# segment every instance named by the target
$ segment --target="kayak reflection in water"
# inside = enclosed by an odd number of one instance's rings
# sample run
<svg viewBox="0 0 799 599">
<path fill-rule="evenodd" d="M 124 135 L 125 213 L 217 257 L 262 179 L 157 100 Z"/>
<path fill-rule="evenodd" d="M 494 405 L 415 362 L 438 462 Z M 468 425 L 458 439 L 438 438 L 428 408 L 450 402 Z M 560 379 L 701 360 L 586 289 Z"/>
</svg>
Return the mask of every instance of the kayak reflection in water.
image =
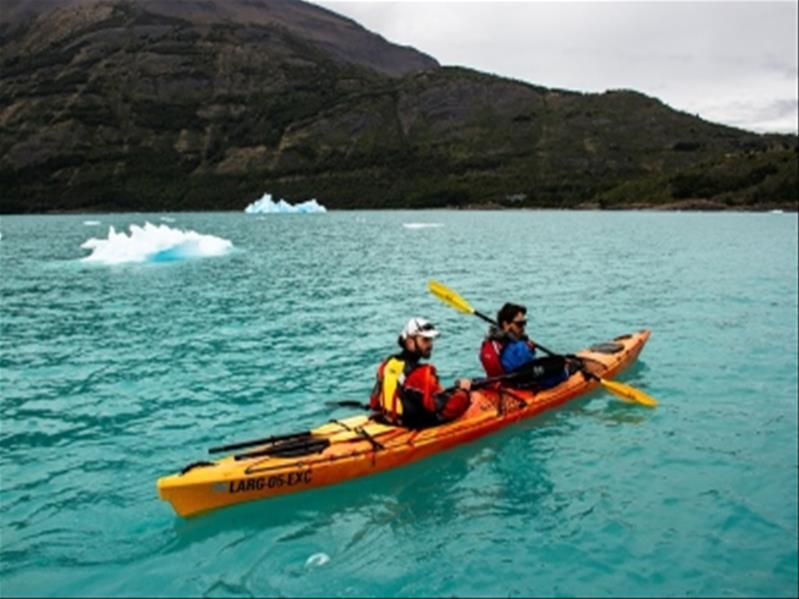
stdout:
<svg viewBox="0 0 799 599">
<path fill-rule="evenodd" d="M 411 318 L 401 332 L 397 341 L 403 351 L 389 357 L 380 364 L 377 371 L 377 380 L 370 397 L 370 405 L 374 411 L 381 412 L 384 419 L 389 423 L 417 429 L 433 426 L 455 419 L 465 412 L 470 403 L 471 379 L 456 380 L 456 390 L 445 391 L 440 384 L 435 368 L 431 363 L 420 364 L 420 360 L 431 358 L 433 339 L 440 334 L 433 324 L 422 318 Z"/>
<path fill-rule="evenodd" d="M 479 356 L 482 364 L 488 376 L 493 377 L 515 372 L 522 372 L 526 374 L 514 379 L 514 386 L 521 388 L 545 389 L 556 385 L 566 379 L 569 375 L 566 358 L 559 356 L 550 356 L 536 359 L 536 344 L 526 335 L 527 311 L 525 306 L 506 302 L 497 313 L 498 326 L 491 326 L 481 346 Z"/>
</svg>

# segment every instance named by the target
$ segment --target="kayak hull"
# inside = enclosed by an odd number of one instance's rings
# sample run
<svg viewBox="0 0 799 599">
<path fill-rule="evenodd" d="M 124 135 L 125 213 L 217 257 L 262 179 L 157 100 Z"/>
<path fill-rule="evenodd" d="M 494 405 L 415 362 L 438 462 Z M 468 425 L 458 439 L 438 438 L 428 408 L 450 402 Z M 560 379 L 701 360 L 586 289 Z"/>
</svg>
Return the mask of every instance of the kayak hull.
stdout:
<svg viewBox="0 0 799 599">
<path fill-rule="evenodd" d="M 472 441 L 561 405 L 596 388 L 600 383 L 577 372 L 554 388 L 536 392 L 500 386 L 472 391 L 472 403 L 464 415 L 455 421 L 424 430 L 414 431 L 377 422 L 364 415 L 331 422 L 298 436 L 295 447 L 307 447 L 311 453 L 296 456 L 266 455 L 277 443 L 268 443 L 250 448 L 242 454 L 228 456 L 216 462 L 202 462 L 179 473 L 161 478 L 157 483 L 158 496 L 170 503 L 179 516 L 188 517 L 231 505 L 269 498 L 330 485 L 396 468 Z M 649 330 L 643 330 L 578 352 L 586 368 L 598 376 L 609 379 L 631 364 L 638 356 L 651 334 Z"/>
</svg>

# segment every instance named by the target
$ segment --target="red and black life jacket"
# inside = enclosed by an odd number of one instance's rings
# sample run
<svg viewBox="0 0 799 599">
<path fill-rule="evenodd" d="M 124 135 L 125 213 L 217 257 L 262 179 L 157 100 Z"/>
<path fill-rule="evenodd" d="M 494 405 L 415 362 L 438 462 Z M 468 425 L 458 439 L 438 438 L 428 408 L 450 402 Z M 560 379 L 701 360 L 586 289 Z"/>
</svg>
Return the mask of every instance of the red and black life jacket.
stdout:
<svg viewBox="0 0 799 599">
<path fill-rule="evenodd" d="M 387 359 L 378 367 L 377 380 L 370 399 L 370 405 L 375 410 L 381 411 L 388 422 L 410 428 L 424 428 L 437 425 L 456 418 L 463 414 L 471 403 L 469 393 L 460 390 L 447 394 L 441 394 L 442 389 L 434 366 L 430 364 L 419 364 L 417 360 L 403 352 Z"/>
<path fill-rule="evenodd" d="M 480 348 L 479 357 L 487 376 L 491 377 L 498 376 L 505 374 L 504 370 L 501 363 L 501 355 L 504 345 L 498 339 L 486 338 L 483 342 Z"/>
<path fill-rule="evenodd" d="M 428 364 L 421 364 L 403 354 L 387 358 L 378 368 L 377 381 L 370 400 L 372 408 L 381 411 L 389 423 L 416 428 L 438 424 L 436 416 L 438 409 L 436 395 L 441 389 L 434 365 Z"/>
</svg>

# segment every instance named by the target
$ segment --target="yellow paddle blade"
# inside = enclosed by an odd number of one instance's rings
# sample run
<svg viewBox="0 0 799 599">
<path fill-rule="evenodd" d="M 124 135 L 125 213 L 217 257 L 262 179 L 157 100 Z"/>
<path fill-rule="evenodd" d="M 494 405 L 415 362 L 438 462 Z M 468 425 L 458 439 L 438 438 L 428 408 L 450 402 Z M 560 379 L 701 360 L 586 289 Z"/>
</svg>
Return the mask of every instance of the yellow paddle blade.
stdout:
<svg viewBox="0 0 799 599">
<path fill-rule="evenodd" d="M 444 303 L 462 312 L 469 314 L 474 314 L 475 310 L 459 294 L 437 281 L 431 279 L 428 282 L 428 289 Z"/>
<path fill-rule="evenodd" d="M 600 378 L 599 381 L 603 386 L 623 401 L 630 403 L 637 403 L 653 409 L 657 405 L 657 401 L 646 393 L 629 385 L 624 384 L 617 381 L 612 381 Z"/>
</svg>

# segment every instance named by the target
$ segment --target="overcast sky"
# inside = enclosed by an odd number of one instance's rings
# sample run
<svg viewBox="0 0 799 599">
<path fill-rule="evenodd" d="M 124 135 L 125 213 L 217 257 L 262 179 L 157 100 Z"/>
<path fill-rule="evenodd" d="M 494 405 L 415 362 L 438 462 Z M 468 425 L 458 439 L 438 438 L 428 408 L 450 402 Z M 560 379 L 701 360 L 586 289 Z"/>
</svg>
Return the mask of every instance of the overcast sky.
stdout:
<svg viewBox="0 0 799 599">
<path fill-rule="evenodd" d="M 615 1 L 522 0 L 512 1 L 441 0 L 432 2 L 415 0 L 310 0 L 354 20 L 396 44 L 409 45 L 436 58 L 443 65 L 460 65 L 545 86 L 587 92 L 602 92 L 608 89 L 633 89 L 655 97 L 674 108 L 717 122 L 759 132 L 797 132 L 799 119 L 798 12 L 796 0 L 770 1 Z"/>
</svg>

